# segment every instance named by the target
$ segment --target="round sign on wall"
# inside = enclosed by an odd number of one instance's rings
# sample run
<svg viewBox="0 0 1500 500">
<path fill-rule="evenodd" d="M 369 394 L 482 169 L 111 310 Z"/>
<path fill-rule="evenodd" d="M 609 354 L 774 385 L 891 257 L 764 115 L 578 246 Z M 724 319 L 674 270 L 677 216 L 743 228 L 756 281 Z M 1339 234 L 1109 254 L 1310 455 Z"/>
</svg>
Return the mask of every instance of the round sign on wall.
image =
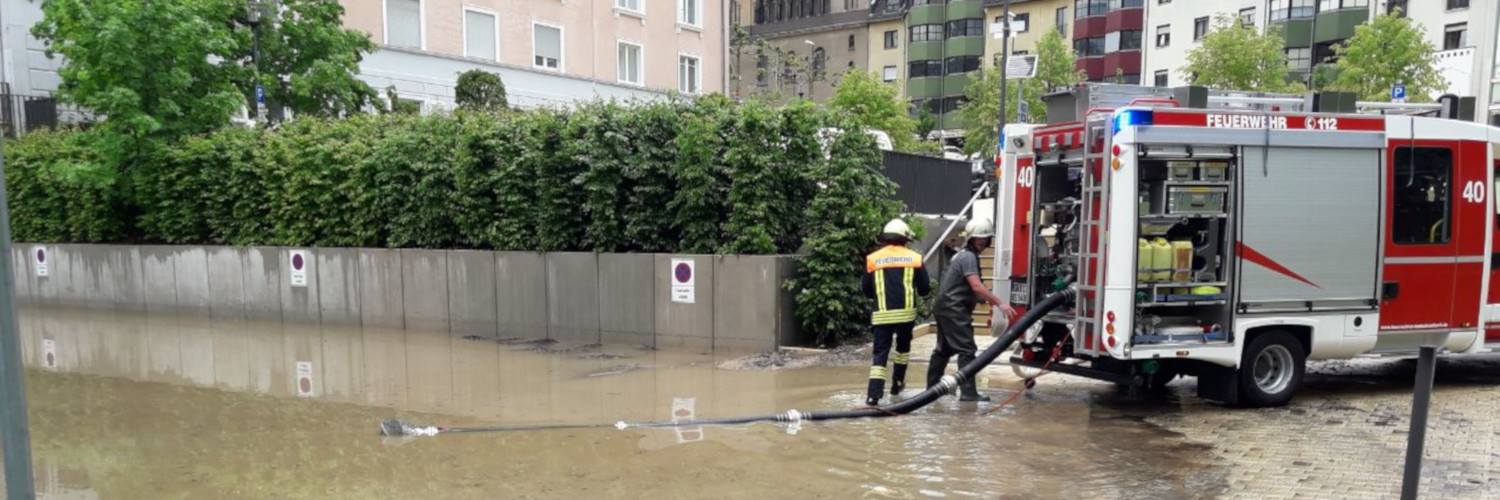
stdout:
<svg viewBox="0 0 1500 500">
<path fill-rule="evenodd" d="M 686 263 L 678 263 L 674 270 L 674 278 L 679 283 L 687 283 L 691 282 L 693 272 L 691 266 Z"/>
</svg>

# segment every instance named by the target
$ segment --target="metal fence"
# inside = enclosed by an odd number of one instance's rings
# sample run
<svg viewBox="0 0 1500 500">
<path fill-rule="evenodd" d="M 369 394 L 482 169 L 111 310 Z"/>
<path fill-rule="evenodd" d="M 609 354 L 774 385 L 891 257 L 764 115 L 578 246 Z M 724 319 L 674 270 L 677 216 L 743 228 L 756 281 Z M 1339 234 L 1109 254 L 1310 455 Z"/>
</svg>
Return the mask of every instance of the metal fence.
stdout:
<svg viewBox="0 0 1500 500">
<path fill-rule="evenodd" d="M 0 135 L 16 136 L 42 128 L 54 128 L 58 125 L 59 114 L 57 101 L 54 97 L 11 94 L 9 83 L 0 83 Z"/>
<path fill-rule="evenodd" d="M 910 212 L 928 214 L 953 215 L 960 213 L 973 192 L 973 175 L 971 163 L 928 156 L 886 151 L 884 155 L 885 174 L 898 185 L 896 198 L 905 203 Z"/>
</svg>

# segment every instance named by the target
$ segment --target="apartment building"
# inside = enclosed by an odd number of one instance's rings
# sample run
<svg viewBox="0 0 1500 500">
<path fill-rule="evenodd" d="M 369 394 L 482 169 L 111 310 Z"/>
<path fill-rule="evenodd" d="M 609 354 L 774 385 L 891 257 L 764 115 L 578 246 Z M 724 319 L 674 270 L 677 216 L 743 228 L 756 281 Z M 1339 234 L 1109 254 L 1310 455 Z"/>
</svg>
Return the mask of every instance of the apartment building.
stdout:
<svg viewBox="0 0 1500 500">
<path fill-rule="evenodd" d="M 1222 0 L 1211 2 L 1201 2 L 1189 0 L 1146 0 L 1146 14 L 1148 22 L 1143 25 L 1144 38 L 1140 43 L 1143 50 L 1142 73 L 1146 79 L 1143 83 L 1158 86 L 1181 86 L 1187 84 L 1188 78 L 1181 70 L 1187 63 L 1188 54 L 1201 44 L 1201 40 L 1212 28 L 1218 16 L 1225 14 L 1237 16 L 1242 23 L 1264 29 L 1267 23 L 1266 0 Z M 1310 2 L 1315 0 L 1282 0 L 1283 4 L 1290 2 Z M 1280 21 L 1285 21 L 1287 11 L 1282 9 Z"/>
<path fill-rule="evenodd" d="M 1072 0 L 1010 0 L 1009 7 L 1012 18 L 1012 36 L 1009 44 L 1012 54 L 1034 54 L 1037 42 L 1044 36 L 1053 31 L 1057 31 L 1068 41 L 1072 22 Z M 988 66 L 996 63 L 1002 50 L 1002 40 L 999 36 L 1003 29 L 1002 19 L 1005 8 L 1003 0 L 986 0 L 986 17 L 989 21 L 989 36 L 986 41 L 985 53 L 989 56 L 984 64 Z"/>
<path fill-rule="evenodd" d="M 340 0 L 346 10 L 345 26 L 367 32 L 381 47 L 361 63 L 362 78 L 380 90 L 393 86 L 400 98 L 421 101 L 424 106 L 440 109 L 453 105 L 453 85 L 459 73 L 476 68 L 497 73 L 504 79 L 512 104 L 520 106 L 564 105 L 593 98 L 658 98 L 672 92 L 695 94 L 726 91 L 728 10 L 724 0 Z"/>
<path fill-rule="evenodd" d="M 1145 0 L 1074 0 L 1074 23 L 1072 39 L 1076 56 L 1076 67 L 1085 72 L 1087 81 L 1105 81 L 1136 84 L 1141 82 L 1145 10 Z"/>
<path fill-rule="evenodd" d="M 884 82 L 897 86 L 905 96 L 907 68 L 905 51 L 908 44 L 905 18 L 908 6 L 906 2 L 875 0 L 871 6 L 869 24 L 867 29 L 869 50 L 867 67 L 880 75 Z"/>
</svg>

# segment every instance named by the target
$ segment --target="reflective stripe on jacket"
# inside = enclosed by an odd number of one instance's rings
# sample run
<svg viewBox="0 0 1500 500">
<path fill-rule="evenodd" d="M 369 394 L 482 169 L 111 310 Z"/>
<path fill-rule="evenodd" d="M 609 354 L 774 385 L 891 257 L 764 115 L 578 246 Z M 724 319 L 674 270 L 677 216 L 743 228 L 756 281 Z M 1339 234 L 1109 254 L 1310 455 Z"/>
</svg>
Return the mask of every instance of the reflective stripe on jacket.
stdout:
<svg viewBox="0 0 1500 500">
<path fill-rule="evenodd" d="M 862 280 L 862 288 L 866 297 L 876 300 L 871 319 L 872 325 L 896 324 L 916 321 L 919 297 L 929 294 L 931 286 L 927 272 L 922 266 L 922 255 L 903 246 L 890 245 L 883 248 L 866 257 L 867 271 Z"/>
</svg>

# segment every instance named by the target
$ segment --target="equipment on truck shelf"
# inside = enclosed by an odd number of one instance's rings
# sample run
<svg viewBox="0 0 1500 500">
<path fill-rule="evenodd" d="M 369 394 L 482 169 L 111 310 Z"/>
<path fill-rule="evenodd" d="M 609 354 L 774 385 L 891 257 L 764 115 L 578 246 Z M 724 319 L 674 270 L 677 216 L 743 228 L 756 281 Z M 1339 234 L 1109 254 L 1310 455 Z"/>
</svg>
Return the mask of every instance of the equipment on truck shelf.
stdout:
<svg viewBox="0 0 1500 500">
<path fill-rule="evenodd" d="M 1020 310 L 1075 278 L 1079 293 L 1075 308 L 1046 315 L 1036 332 L 1022 340 L 1012 361 L 1033 368 L 1066 357 L 1054 370 L 1129 384 L 1157 385 L 1158 377 L 1198 376 L 1201 397 L 1256 406 L 1285 404 L 1300 385 L 1307 359 L 1333 359 L 1376 354 L 1410 355 L 1426 343 L 1451 353 L 1483 352 L 1500 346 L 1500 274 L 1492 275 L 1491 255 L 1497 251 L 1495 180 L 1500 174 L 1500 129 L 1461 120 L 1467 100 L 1445 97 L 1446 106 L 1373 106 L 1338 95 L 1284 95 L 1089 83 L 1046 96 L 1050 125 L 1006 125 L 1000 163 L 996 286 Z M 1363 108 L 1383 110 L 1383 114 L 1346 113 Z"/>
</svg>

